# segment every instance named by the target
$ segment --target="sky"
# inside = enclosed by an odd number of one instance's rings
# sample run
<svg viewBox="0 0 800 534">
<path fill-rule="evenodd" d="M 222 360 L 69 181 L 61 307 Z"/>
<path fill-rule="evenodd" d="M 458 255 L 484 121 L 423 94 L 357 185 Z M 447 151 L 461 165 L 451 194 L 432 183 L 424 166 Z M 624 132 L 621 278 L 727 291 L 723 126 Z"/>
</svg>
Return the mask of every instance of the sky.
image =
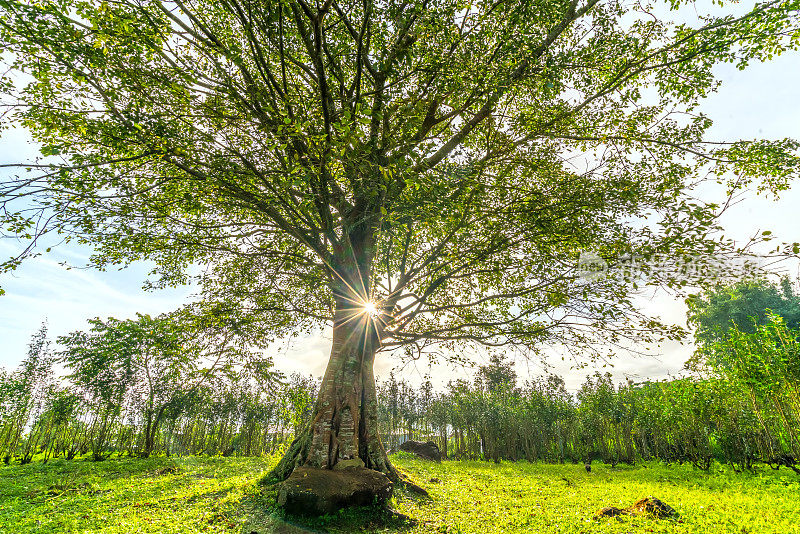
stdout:
<svg viewBox="0 0 800 534">
<path fill-rule="evenodd" d="M 62 262 L 80 266 L 86 262 L 91 248 L 71 245 L 55 248 L 52 252 L 26 262 L 12 275 L 2 275 L 0 285 L 7 293 L 0 297 L 0 367 L 13 368 L 25 357 L 28 340 L 43 321 L 47 321 L 51 339 L 86 327 L 88 318 L 113 316 L 121 319 L 134 317 L 137 312 L 153 314 L 174 310 L 191 298 L 193 287 L 148 292 L 141 289 L 150 267 L 146 264 L 135 264 L 124 270 L 99 271 L 63 268 Z M 723 82 L 721 89 L 706 99 L 701 109 L 715 121 L 709 137 L 727 140 L 735 139 L 800 137 L 800 53 L 787 53 L 768 63 L 756 63 L 743 72 L 730 65 L 718 66 L 715 72 Z M 694 347 L 689 343 L 670 343 L 660 347 L 643 347 L 648 356 L 619 356 L 610 367 L 600 363 L 578 370 L 569 358 L 562 362 L 560 353 L 550 351 L 544 361 L 519 359 L 515 367 L 521 380 L 542 374 L 546 366 L 563 377 L 570 391 L 576 391 L 588 373 L 610 371 L 619 379 L 630 377 L 635 380 L 660 379 L 678 375 Z M 796 185 L 776 200 L 752 194 L 724 214 L 722 221 L 727 235 L 743 241 L 757 231 L 771 230 L 779 242 L 800 241 L 800 185 Z M 330 349 L 330 331 L 324 331 L 314 335 L 277 342 L 270 350 L 279 370 L 322 376 Z M 397 359 L 379 353 L 376 363 L 376 374 L 380 380 L 390 372 L 416 383 L 429 373 L 435 386 L 442 386 L 449 380 L 459 378 L 472 379 L 474 369 L 439 365 L 431 367 L 423 360 L 400 367 Z M 682 300 L 661 293 L 638 298 L 642 309 L 669 323 L 685 325 L 686 308 Z M 33 157 L 37 149 L 25 131 L 7 130 L 0 139 L 0 164 Z M 19 242 L 0 239 L 0 257 L 13 256 L 19 248 Z M 795 278 L 800 274 L 792 264 L 786 273 Z M 478 352 L 473 358 L 479 363 L 488 357 Z"/>
</svg>

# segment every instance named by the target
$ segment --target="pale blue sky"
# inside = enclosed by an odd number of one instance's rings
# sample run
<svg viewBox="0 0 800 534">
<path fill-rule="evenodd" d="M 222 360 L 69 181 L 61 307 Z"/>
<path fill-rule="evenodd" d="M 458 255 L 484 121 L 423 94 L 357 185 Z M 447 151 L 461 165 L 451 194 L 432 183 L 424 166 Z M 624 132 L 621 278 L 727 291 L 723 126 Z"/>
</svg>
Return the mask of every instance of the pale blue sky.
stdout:
<svg viewBox="0 0 800 534">
<path fill-rule="evenodd" d="M 48 321 L 52 338 L 86 326 L 86 319 L 97 316 L 131 317 L 137 312 L 155 314 L 177 308 L 192 293 L 189 288 L 146 293 L 140 289 L 148 270 L 146 265 L 135 265 L 123 271 L 66 270 L 58 265 L 62 260 L 81 266 L 90 251 L 86 248 L 70 246 L 57 248 L 51 253 L 27 262 L 11 276 L 5 275 L 0 282 L 7 292 L 0 300 L 0 367 L 15 367 L 24 357 L 28 340 L 44 318 Z M 727 65 L 718 67 L 716 71 L 723 81 L 721 90 L 707 99 L 702 108 L 715 122 L 711 134 L 718 139 L 800 137 L 800 54 L 790 52 L 766 64 L 754 64 L 744 72 Z M 723 221 L 729 236 L 744 240 L 756 230 L 771 229 L 780 241 L 800 241 L 800 187 L 796 186 L 776 201 L 753 196 L 730 210 Z M 671 344 L 651 350 L 653 356 L 648 358 L 621 357 L 615 362 L 614 373 L 619 376 L 633 376 L 638 379 L 659 378 L 678 373 L 691 352 L 691 345 Z M 279 368 L 285 371 L 297 371 L 319 375 L 323 372 L 329 349 L 329 335 L 323 334 L 277 344 L 273 352 Z M 25 132 L 13 130 L 0 137 L 0 162 L 18 161 L 25 156 L 33 156 L 36 151 Z M 642 307 L 670 322 L 682 323 L 685 319 L 685 308 L 681 301 L 662 295 L 652 300 L 642 299 Z M 575 371 L 555 357 L 551 361 L 573 390 L 582 382 L 587 370 Z M 467 369 L 434 368 L 435 381 L 440 384 L 457 377 L 468 378 L 472 373 Z M 376 364 L 376 374 L 385 376 L 397 362 L 383 355 Z M 521 361 L 517 371 L 523 376 L 541 373 L 541 367 L 534 362 Z M 406 367 L 400 374 L 418 380 L 428 368 L 421 362 L 415 367 Z M 12 240 L 0 241 L 0 256 L 9 257 L 19 245 Z"/>
</svg>

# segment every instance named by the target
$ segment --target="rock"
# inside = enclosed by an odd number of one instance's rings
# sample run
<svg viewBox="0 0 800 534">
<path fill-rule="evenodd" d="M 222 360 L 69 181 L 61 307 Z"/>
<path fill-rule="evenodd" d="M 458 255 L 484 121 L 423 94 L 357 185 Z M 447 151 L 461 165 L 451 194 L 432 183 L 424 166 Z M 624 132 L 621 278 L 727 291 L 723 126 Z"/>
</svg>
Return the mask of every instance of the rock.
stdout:
<svg viewBox="0 0 800 534">
<path fill-rule="evenodd" d="M 385 503 L 391 496 L 393 488 L 392 483 L 384 473 L 364 468 L 363 464 L 334 470 L 308 467 L 297 467 L 279 488 L 278 505 L 290 513 L 304 515 L 321 515 L 334 512 L 342 508 L 354 506 L 362 506 Z"/>
<path fill-rule="evenodd" d="M 413 453 L 422 459 L 440 462 L 441 460 L 441 454 L 437 445 L 433 441 L 421 442 L 410 440 L 401 444 L 399 448 L 401 450 Z"/>
<path fill-rule="evenodd" d="M 628 508 L 628 513 L 635 515 L 647 515 L 659 519 L 674 517 L 678 516 L 677 512 L 671 507 L 659 499 L 651 496 L 641 499 Z"/>
<path fill-rule="evenodd" d="M 600 510 L 592 517 L 596 520 L 606 517 L 614 517 L 622 515 L 631 515 L 646 516 L 657 519 L 674 518 L 679 514 L 671 507 L 659 499 L 651 496 L 640 500 L 628 507 L 623 509 L 612 507 L 607 507 Z"/>
<path fill-rule="evenodd" d="M 438 478 L 435 477 L 428 480 L 430 481 L 428 482 L 433 483 L 439 483 L 442 481 Z"/>
<path fill-rule="evenodd" d="M 612 507 L 601 508 L 594 516 L 593 519 L 600 519 L 606 517 L 614 517 L 625 514 L 626 512 L 620 508 Z"/>
</svg>

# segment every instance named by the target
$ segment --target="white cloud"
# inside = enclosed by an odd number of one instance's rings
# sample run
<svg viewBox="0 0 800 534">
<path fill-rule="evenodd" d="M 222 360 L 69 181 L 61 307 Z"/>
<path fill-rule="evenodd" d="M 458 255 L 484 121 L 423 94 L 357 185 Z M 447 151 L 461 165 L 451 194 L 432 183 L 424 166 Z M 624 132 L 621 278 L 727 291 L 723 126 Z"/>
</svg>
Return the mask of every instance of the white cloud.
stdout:
<svg viewBox="0 0 800 534">
<path fill-rule="evenodd" d="M 150 293 L 139 289 L 148 269 L 141 264 L 124 271 L 101 272 L 90 270 L 76 269 L 68 270 L 59 265 L 58 261 L 45 256 L 23 264 L 13 276 L 7 276 L 1 281 L 7 294 L 0 298 L 0 366 L 15 367 L 24 356 L 29 339 L 43 320 L 47 320 L 52 338 L 86 327 L 88 318 L 113 316 L 120 318 L 134 317 L 137 312 L 155 314 L 175 309 L 188 299 L 191 290 L 186 288 Z M 80 249 L 58 251 L 61 258 L 68 256 L 75 260 L 86 256 Z M 0 256 L 10 256 L 12 248 L 9 243 L 0 243 Z"/>
</svg>

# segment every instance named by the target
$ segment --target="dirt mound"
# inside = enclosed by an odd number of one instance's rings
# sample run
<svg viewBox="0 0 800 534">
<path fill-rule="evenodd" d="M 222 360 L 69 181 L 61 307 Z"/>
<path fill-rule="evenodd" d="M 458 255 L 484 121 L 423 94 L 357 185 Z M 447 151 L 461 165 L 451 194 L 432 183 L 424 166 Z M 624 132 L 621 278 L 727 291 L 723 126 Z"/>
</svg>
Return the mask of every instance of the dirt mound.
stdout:
<svg viewBox="0 0 800 534">
<path fill-rule="evenodd" d="M 641 499 L 628 508 L 628 512 L 633 515 L 647 515 L 659 519 L 674 517 L 677 517 L 677 512 L 671 507 L 659 499 L 652 497 L 646 497 L 648 498 Z"/>
<path fill-rule="evenodd" d="M 622 509 L 614 507 L 607 507 L 600 510 L 594 515 L 593 519 L 601 519 L 607 517 L 614 517 L 622 515 L 627 515 L 646 516 L 657 519 L 675 518 L 679 515 L 674 509 L 659 499 L 651 496 L 639 500 L 629 507 Z"/>
<path fill-rule="evenodd" d="M 594 519 L 599 519 L 605 517 L 614 517 L 625 514 L 626 512 L 625 510 L 615 507 L 607 507 L 602 509 L 595 513 Z"/>
<path fill-rule="evenodd" d="M 361 506 L 385 503 L 392 494 L 393 484 L 383 473 L 357 466 L 340 469 L 320 469 L 308 467 L 297 467 L 281 486 L 278 496 L 278 505 L 284 507 L 287 512 L 302 515 L 321 515 L 334 512 L 342 508 L 354 506 Z"/>
</svg>

